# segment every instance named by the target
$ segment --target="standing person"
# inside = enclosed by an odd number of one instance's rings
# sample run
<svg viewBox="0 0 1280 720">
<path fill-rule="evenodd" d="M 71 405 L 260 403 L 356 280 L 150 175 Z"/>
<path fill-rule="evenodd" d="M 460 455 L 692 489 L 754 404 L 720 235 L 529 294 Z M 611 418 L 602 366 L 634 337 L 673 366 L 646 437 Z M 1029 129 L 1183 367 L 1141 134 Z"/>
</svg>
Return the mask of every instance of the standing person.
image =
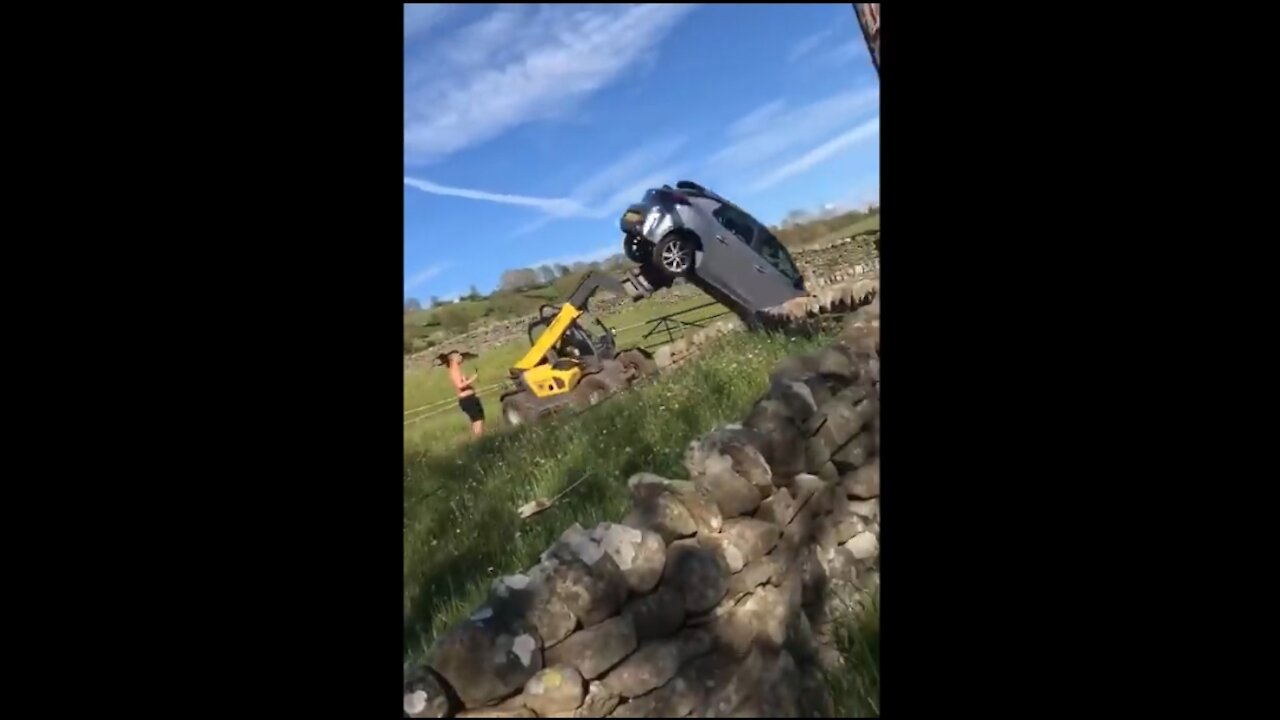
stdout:
<svg viewBox="0 0 1280 720">
<path fill-rule="evenodd" d="M 478 372 L 470 377 L 464 377 L 462 365 L 463 357 L 459 351 L 450 351 L 447 357 L 447 361 L 450 378 L 455 388 L 460 409 L 466 414 L 470 421 L 473 435 L 477 437 L 482 434 L 484 421 L 484 410 L 479 398 L 475 394 L 474 383 L 478 376 Z"/>
</svg>

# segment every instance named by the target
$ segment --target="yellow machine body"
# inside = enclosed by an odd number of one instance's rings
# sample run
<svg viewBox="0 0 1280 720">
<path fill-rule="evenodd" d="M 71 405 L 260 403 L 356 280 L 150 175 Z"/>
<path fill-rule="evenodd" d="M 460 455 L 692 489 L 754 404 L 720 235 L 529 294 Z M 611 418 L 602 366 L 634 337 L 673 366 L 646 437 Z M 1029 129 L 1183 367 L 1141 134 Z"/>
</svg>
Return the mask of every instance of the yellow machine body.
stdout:
<svg viewBox="0 0 1280 720">
<path fill-rule="evenodd" d="M 513 367 L 513 372 L 519 373 L 532 394 L 539 398 L 545 398 L 572 391 L 582 376 L 582 370 L 575 364 L 558 369 L 546 361 L 548 351 L 553 348 L 569 327 L 582 315 L 583 311 L 570 303 L 565 303 L 557 315 L 534 343 L 529 350 Z"/>
</svg>

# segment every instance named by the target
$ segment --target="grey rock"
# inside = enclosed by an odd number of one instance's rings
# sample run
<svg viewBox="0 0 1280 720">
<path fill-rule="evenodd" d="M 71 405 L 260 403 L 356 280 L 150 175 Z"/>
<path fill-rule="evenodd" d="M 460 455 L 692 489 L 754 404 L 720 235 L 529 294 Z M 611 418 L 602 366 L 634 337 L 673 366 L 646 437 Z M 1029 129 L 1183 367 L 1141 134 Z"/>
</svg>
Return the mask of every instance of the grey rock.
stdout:
<svg viewBox="0 0 1280 720">
<path fill-rule="evenodd" d="M 834 522 L 833 524 L 835 537 L 837 543 L 844 543 L 859 534 L 866 531 L 867 527 L 865 521 L 860 517 L 856 515 L 851 515 L 843 518 L 833 518 Z"/>
<path fill-rule="evenodd" d="M 624 525 L 651 530 L 659 534 L 664 541 L 669 543 L 679 538 L 689 536 L 697 532 L 697 526 L 685 505 L 678 499 L 675 493 L 659 485 L 647 483 L 638 485 L 633 488 L 633 510 L 624 521 Z"/>
<path fill-rule="evenodd" d="M 672 679 L 678 670 L 681 662 L 681 642 L 675 639 L 665 639 L 651 642 L 641 647 L 606 675 L 602 681 L 608 690 L 626 698 L 631 698 L 650 692 Z"/>
<path fill-rule="evenodd" d="M 455 717 L 462 718 L 534 718 L 538 716 L 530 709 L 523 707 L 489 707 L 459 712 Z"/>
<path fill-rule="evenodd" d="M 786 480 L 798 473 L 804 472 L 804 435 L 786 407 L 777 400 L 766 399 L 756 403 L 744 425 L 767 437 L 766 450 L 761 453 L 770 464 L 775 485 L 786 485 Z"/>
<path fill-rule="evenodd" d="M 848 498 L 855 499 L 870 499 L 878 497 L 880 493 L 879 461 L 874 459 L 867 464 L 851 472 L 844 473 L 841 477 L 842 487 Z"/>
<path fill-rule="evenodd" d="M 794 515 L 797 508 L 789 488 L 780 488 L 770 497 L 763 501 L 754 516 L 761 520 L 773 523 L 779 526 L 784 526 L 788 524 Z"/>
<path fill-rule="evenodd" d="M 715 553 L 723 560 L 730 573 L 737 573 L 743 569 L 746 559 L 738 543 L 728 536 L 722 535 L 712 535 L 698 538 L 701 545 Z M 736 522 L 734 519 L 727 522 Z"/>
<path fill-rule="evenodd" d="M 834 484 L 838 482 L 840 478 L 840 470 L 834 461 L 828 461 L 817 470 L 817 476 L 826 483 L 830 484 Z"/>
<path fill-rule="evenodd" d="M 654 709 L 655 700 L 653 697 L 646 696 L 635 698 L 622 703 L 607 717 L 615 718 L 644 718 L 657 716 Z"/>
<path fill-rule="evenodd" d="M 844 546 L 855 558 L 860 560 L 872 558 L 878 555 L 878 541 L 875 535 L 868 532 L 864 532 L 850 539 Z"/>
<path fill-rule="evenodd" d="M 818 667 L 807 663 L 802 664 L 799 670 L 799 717 L 810 718 L 830 718 L 835 716 L 835 707 L 829 684 Z"/>
<path fill-rule="evenodd" d="M 765 556 L 778 542 L 781 532 L 780 527 L 772 523 L 752 518 L 736 518 L 725 521 L 722 535 L 732 546 L 736 547 L 747 563 L 755 561 Z"/>
<path fill-rule="evenodd" d="M 608 691 L 600 681 L 593 681 L 589 684 L 587 694 L 581 707 L 573 715 L 580 718 L 600 718 L 605 717 L 612 713 L 621 701 L 619 696 Z"/>
<path fill-rule="evenodd" d="M 532 624 L 543 643 L 544 649 L 553 646 L 567 636 L 577 627 L 578 621 L 574 614 L 551 590 L 544 574 L 535 579 L 526 575 L 505 576 L 494 581 L 487 604 L 497 617 L 514 619 Z"/>
<path fill-rule="evenodd" d="M 817 369 L 819 374 L 833 378 L 846 383 L 856 382 L 860 375 L 853 361 L 853 354 L 847 350 L 843 351 L 838 347 L 829 347 L 817 353 L 816 358 Z"/>
<path fill-rule="evenodd" d="M 814 426 L 814 435 L 822 439 L 828 449 L 834 450 L 841 447 L 864 428 L 878 414 L 878 403 L 869 398 L 852 407 L 844 403 L 834 400 L 824 405 L 814 419 L 818 424 Z"/>
<path fill-rule="evenodd" d="M 875 442 L 873 436 L 864 430 L 852 438 L 841 447 L 831 454 L 831 460 L 835 467 L 842 472 L 854 470 L 868 463 L 875 450 Z"/>
<path fill-rule="evenodd" d="M 661 694 L 668 697 L 668 709 L 673 711 L 671 717 L 679 717 L 687 714 L 697 717 L 710 717 L 710 696 L 712 691 L 729 683 L 740 662 L 739 658 L 727 648 L 719 648 L 711 653 L 692 660 L 681 668 L 675 680 L 664 688 Z"/>
<path fill-rule="evenodd" d="M 785 543 L 780 540 L 779 544 L 764 558 L 762 562 L 770 564 L 773 571 L 769 578 L 769 583 L 777 586 L 781 584 L 785 578 L 785 573 L 794 564 L 800 547 Z M 744 573 L 748 570 L 744 567 Z"/>
<path fill-rule="evenodd" d="M 626 577 L 611 556 L 602 552 L 590 566 L 580 558 L 559 560 L 551 559 L 543 563 L 552 595 L 563 603 L 581 622 L 584 627 L 590 627 L 614 615 L 625 601 L 628 593 L 628 585 Z"/>
<path fill-rule="evenodd" d="M 850 549 L 842 546 L 834 549 L 825 563 L 828 579 L 834 582 L 852 582 L 856 580 L 858 575 L 857 566 L 857 559 Z"/>
<path fill-rule="evenodd" d="M 665 561 L 665 543 L 658 533 L 645 529 L 636 529 L 623 525 L 602 523 L 592 532 L 592 538 L 598 540 L 622 571 L 630 590 L 634 593 L 642 594 L 651 591 L 660 579 Z"/>
<path fill-rule="evenodd" d="M 450 699 L 443 680 L 427 667 L 416 667 L 406 676 L 404 684 L 404 712 L 407 717 L 416 718 L 441 718 L 449 716 L 452 708 Z"/>
<path fill-rule="evenodd" d="M 547 663 L 554 665 L 566 665 L 576 668 L 583 677 L 590 680 L 598 677 L 629 655 L 638 645 L 631 617 L 623 615 L 577 632 L 546 653 Z"/>
<path fill-rule="evenodd" d="M 808 385 L 800 379 L 791 379 L 777 378 L 772 381 L 769 391 L 769 398 L 778 401 L 785 406 L 790 417 L 798 421 L 803 422 L 818 412 L 818 405 Z"/>
<path fill-rule="evenodd" d="M 675 633 L 683 625 L 685 617 L 684 596 L 679 590 L 663 584 L 650 594 L 631 600 L 624 609 L 624 614 L 631 617 L 638 641 L 642 642 L 667 637 Z"/>
<path fill-rule="evenodd" d="M 788 618 L 787 635 L 784 647 L 795 659 L 801 662 L 810 662 L 816 660 L 817 646 L 817 641 L 808 618 L 803 612 L 792 612 Z"/>
<path fill-rule="evenodd" d="M 750 514 L 759 506 L 763 499 L 759 491 L 749 482 L 734 472 L 731 467 L 722 467 L 709 474 L 698 476 L 693 482 L 705 490 L 713 500 L 725 519 Z"/>
<path fill-rule="evenodd" d="M 457 624 L 437 640 L 427 657 L 427 665 L 449 684 L 467 707 L 481 706 L 512 694 L 522 687 L 527 680 L 543 667 L 543 654 L 540 640 L 531 625 L 494 617 L 491 608 L 482 608 L 476 615 Z"/>
<path fill-rule="evenodd" d="M 821 406 L 832 399 L 835 396 L 832 388 L 832 382 L 830 378 L 821 376 L 811 376 L 804 381 L 811 392 L 817 406 Z M 842 381 L 840 386 L 836 388 L 843 387 Z"/>
<path fill-rule="evenodd" d="M 809 474 L 798 474 L 794 479 L 789 489 L 793 496 L 797 511 L 804 509 L 812 497 L 825 487 L 826 483 L 816 476 Z"/>
<path fill-rule="evenodd" d="M 542 670 L 531 678 L 524 686 L 524 704 L 540 716 L 546 717 L 552 714 L 572 712 L 581 706 L 585 695 L 583 677 L 574 667 L 555 665 Z"/>
<path fill-rule="evenodd" d="M 752 428 L 740 426 L 730 426 L 717 429 L 690 443 L 685 452 L 684 464 L 691 477 L 708 473 L 707 463 L 718 454 L 729 457 L 736 472 L 752 483 L 758 485 L 769 483 L 771 474 L 765 454 L 768 449 L 768 438 Z"/>
<path fill-rule="evenodd" d="M 848 512 L 874 522 L 879 520 L 879 499 L 871 499 L 863 501 L 848 501 L 846 508 Z"/>
<path fill-rule="evenodd" d="M 805 446 L 806 468 L 808 472 L 820 475 L 822 468 L 831 462 L 832 449 L 828 447 L 826 440 L 819 435 L 806 439 Z"/>
<path fill-rule="evenodd" d="M 671 583 L 672 589 L 678 589 L 684 597 L 686 614 L 702 613 L 714 607 L 727 594 L 728 568 L 716 554 L 697 545 L 680 544 L 669 547 L 663 583 Z"/>
<path fill-rule="evenodd" d="M 871 388 L 865 385 L 852 385 L 839 391 L 832 396 L 833 401 L 850 406 L 854 406 L 868 397 L 871 393 Z"/>
<path fill-rule="evenodd" d="M 705 709 L 699 714 L 705 717 L 765 717 L 752 714 L 753 707 L 747 705 L 761 692 L 769 693 L 776 689 L 764 687 L 764 677 L 766 661 L 764 652 L 757 648 L 753 648 L 742 662 L 737 665 L 728 682 L 713 687 L 705 698 Z"/>
<path fill-rule="evenodd" d="M 771 554 L 747 564 L 742 571 L 730 577 L 727 596 L 735 598 L 760 586 L 769 582 L 774 575 L 781 575 L 782 566 L 778 563 L 780 556 Z"/>
<path fill-rule="evenodd" d="M 680 502 L 693 520 L 697 533 L 712 533 L 719 532 L 722 519 L 719 510 L 714 501 L 705 491 L 691 481 L 672 480 L 648 473 L 640 473 L 629 479 L 628 484 L 631 491 L 634 505 L 646 502 L 653 502 L 649 498 L 666 490 Z M 683 537 L 687 535 L 671 533 L 675 537 Z M 682 526 L 676 529 L 682 530 L 687 528 Z"/>
</svg>

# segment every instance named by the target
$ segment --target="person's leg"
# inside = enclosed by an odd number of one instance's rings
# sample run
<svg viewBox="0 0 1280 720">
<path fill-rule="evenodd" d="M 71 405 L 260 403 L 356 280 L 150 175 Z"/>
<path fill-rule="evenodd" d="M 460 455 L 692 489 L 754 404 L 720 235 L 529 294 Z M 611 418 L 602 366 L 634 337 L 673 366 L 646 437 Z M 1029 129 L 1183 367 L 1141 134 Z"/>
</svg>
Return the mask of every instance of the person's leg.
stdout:
<svg viewBox="0 0 1280 720">
<path fill-rule="evenodd" d="M 470 421 L 473 437 L 477 437 L 482 434 L 483 430 L 484 413 L 483 406 L 478 398 L 474 395 L 470 395 L 460 399 L 459 404 L 460 408 L 464 411 Z"/>
<path fill-rule="evenodd" d="M 480 436 L 483 432 L 483 420 L 479 420 L 471 423 L 471 425 L 473 436 Z"/>
</svg>

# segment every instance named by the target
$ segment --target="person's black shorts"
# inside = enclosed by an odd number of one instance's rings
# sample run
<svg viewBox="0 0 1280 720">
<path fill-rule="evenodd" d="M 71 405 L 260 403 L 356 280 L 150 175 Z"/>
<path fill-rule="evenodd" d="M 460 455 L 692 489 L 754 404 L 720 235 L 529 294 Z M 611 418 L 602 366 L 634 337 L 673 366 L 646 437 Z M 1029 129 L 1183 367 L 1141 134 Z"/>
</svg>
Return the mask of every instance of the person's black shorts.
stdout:
<svg viewBox="0 0 1280 720">
<path fill-rule="evenodd" d="M 469 395 L 464 397 L 459 398 L 459 408 L 467 415 L 471 422 L 484 421 L 484 410 L 482 404 L 476 395 Z"/>
</svg>

